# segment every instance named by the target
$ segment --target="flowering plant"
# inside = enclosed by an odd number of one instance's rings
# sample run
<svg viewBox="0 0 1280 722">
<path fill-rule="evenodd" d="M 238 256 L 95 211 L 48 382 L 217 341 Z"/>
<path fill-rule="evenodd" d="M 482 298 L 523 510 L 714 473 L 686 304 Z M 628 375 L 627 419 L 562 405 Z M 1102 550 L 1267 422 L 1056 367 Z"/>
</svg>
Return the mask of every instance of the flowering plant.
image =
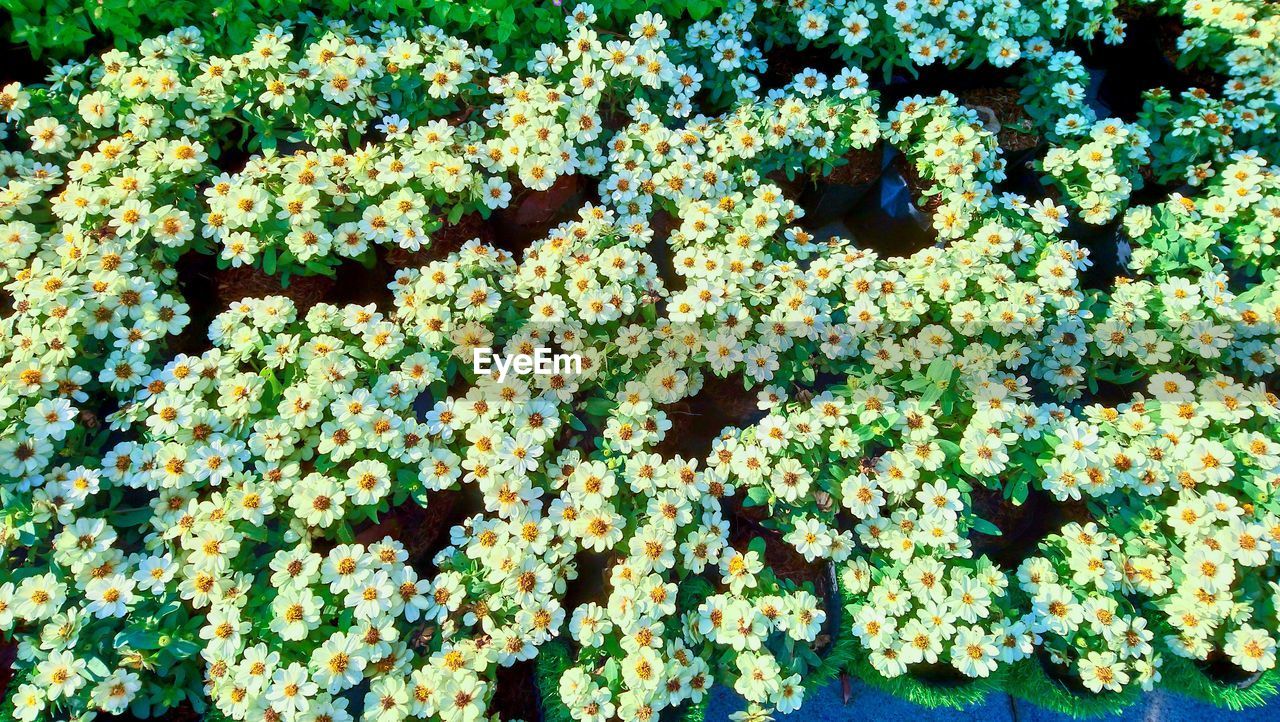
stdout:
<svg viewBox="0 0 1280 722">
<path fill-rule="evenodd" d="M 1275 680 L 1280 404 L 1270 386 L 1280 348 L 1275 266 L 1276 172 L 1227 103 L 1192 91 L 1175 107 L 1154 91 L 1137 123 L 1099 116 L 1088 100 L 1082 56 L 1051 47 L 1067 37 L 1122 39 L 1113 4 L 1032 9 L 962 4 L 740 5 L 707 23 L 678 28 L 645 11 L 621 34 L 599 30 L 592 6 L 574 7 L 563 42 L 540 45 L 522 70 L 435 26 L 276 22 L 224 59 L 192 28 L 58 68 L 46 86 L 0 88 L 6 148 L 0 159 L 0 280 L 4 293 L 0 418 L 0 553 L 13 571 L 0 581 L 0 631 L 16 645 L 15 679 L 3 710 L 18 720 L 160 715 L 180 705 L 217 718 L 302 722 L 476 720 L 504 713 L 502 697 L 538 674 L 544 713 L 583 721 L 647 720 L 697 709 L 717 682 L 744 698 L 747 718 L 797 710 L 812 686 L 846 669 L 916 699 L 938 677 L 962 683 L 953 701 L 999 687 L 1022 694 L 1045 678 L 1075 712 L 1127 701 L 1164 683 L 1219 689 L 1200 664 L 1263 677 L 1246 701 L 1259 702 Z M 1027 110 L 1052 145 L 1031 169 L 1048 177 L 1021 195 L 989 123 L 951 92 L 923 95 L 873 85 L 859 68 L 804 69 L 770 85 L 760 38 L 787 42 L 780 18 L 817 42 L 828 13 L 840 14 L 844 58 L 866 49 L 856 32 L 901 33 L 874 62 L 884 69 L 982 59 L 999 68 L 1023 59 L 1022 88 L 1049 87 Z M 934 246 L 902 253 L 871 251 L 849 227 L 814 228 L 797 188 L 880 143 L 924 213 Z M 382 276 L 324 299 L 260 293 L 212 305 L 189 269 L 216 274 L 249 266 L 272 280 L 348 273 L 356 259 Z M 545 349 L 574 358 L 574 367 L 533 374 L 478 368 L 478 356 L 529 357 Z M 1130 256 L 1113 267 L 1073 220 L 1124 229 Z M 1232 66 L 1267 87 L 1263 42 L 1241 32 Z M 504 236 L 533 200 L 565 204 L 520 242 Z M 1155 203 L 1136 203 L 1144 172 L 1155 182 L 1186 179 L 1190 188 Z M 1153 135 L 1195 115 L 1207 124 L 1183 146 Z M 446 243 L 465 215 L 491 234 Z M 384 265 L 392 248 L 412 259 L 393 271 Z"/>
</svg>

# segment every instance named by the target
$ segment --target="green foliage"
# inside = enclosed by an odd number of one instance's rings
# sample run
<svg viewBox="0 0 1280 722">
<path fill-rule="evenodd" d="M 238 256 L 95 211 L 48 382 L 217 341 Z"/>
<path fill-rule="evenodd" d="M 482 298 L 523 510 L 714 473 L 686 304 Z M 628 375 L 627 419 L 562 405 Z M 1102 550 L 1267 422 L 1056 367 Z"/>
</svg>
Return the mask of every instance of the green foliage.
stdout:
<svg viewBox="0 0 1280 722">
<path fill-rule="evenodd" d="M 1233 130 L 1228 121 L 1230 103 L 1198 90 L 1184 92 L 1177 101 L 1165 88 L 1156 88 L 1144 94 L 1144 104 L 1138 120 L 1155 141 L 1150 149 L 1152 174 L 1161 183 L 1201 182 L 1215 164 L 1221 163 L 1233 146 Z"/>
<path fill-rule="evenodd" d="M 1237 711 L 1264 706 L 1274 699 L 1280 688 L 1280 675 L 1274 670 L 1268 670 L 1257 680 L 1243 688 L 1218 682 L 1203 673 L 1192 661 L 1178 657 L 1172 657 L 1164 665 L 1163 674 L 1167 688 L 1186 696 L 1204 701 L 1218 707 Z"/>
<path fill-rule="evenodd" d="M 462 0 L 442 0 L 427 3 L 403 2 L 413 10 L 425 9 L 425 18 L 449 31 L 469 38 L 473 37 L 500 54 L 511 53 L 519 60 L 531 55 L 538 45 L 559 36 L 562 30 L 564 17 L 573 10 L 573 3 L 533 2 L 526 0 L 495 0 L 483 3 L 475 3 Z M 624 31 L 636 15 L 647 10 L 671 18 L 686 16 L 696 20 L 705 18 L 724 4 L 715 0 L 695 0 L 688 2 L 673 0 L 607 0 L 593 3 L 603 27 L 613 30 Z M 512 38 L 519 38 L 518 42 L 508 43 Z"/>
<path fill-rule="evenodd" d="M 568 710 L 561 701 L 558 689 L 559 680 L 571 663 L 570 653 L 563 641 L 554 640 L 541 646 L 535 659 L 538 691 L 542 704 L 542 717 L 545 722 L 571 722 L 572 718 Z"/>
<path fill-rule="evenodd" d="M 111 47 L 126 48 L 178 26 L 193 26 L 220 40 L 211 50 L 220 53 L 244 47 L 264 22 L 294 19 L 306 12 L 350 19 L 354 22 L 379 20 L 436 24 L 449 32 L 490 48 L 500 58 L 523 60 L 531 57 L 541 43 L 558 38 L 564 28 L 564 18 L 574 7 L 569 3 L 557 4 L 548 0 L 492 0 L 482 3 L 459 0 L 376 0 L 354 3 L 349 0 L 315 2 L 308 0 L 214 0 L 208 3 L 185 0 L 0 0 L 11 19 L 0 29 L 12 43 L 26 45 L 34 58 L 65 59 Z M 669 18 L 704 19 L 724 4 L 715 0 L 655 0 L 616 0 L 594 3 L 603 27 L 624 32 L 636 14 L 648 10 Z"/>
<path fill-rule="evenodd" d="M 932 709 L 945 708 L 960 710 L 983 703 L 988 693 L 999 688 L 999 680 L 994 678 L 981 678 L 957 684 L 931 684 L 908 674 L 893 678 L 885 677 L 879 674 L 865 657 L 859 656 L 851 661 L 848 671 L 873 688 L 920 706 Z"/>
<path fill-rule="evenodd" d="M 535 659 L 538 694 L 541 704 L 541 718 L 546 722 L 573 722 L 574 718 L 561 700 L 559 692 L 559 680 L 572 663 L 571 653 L 566 642 L 559 640 L 554 640 L 541 646 Z M 677 709 L 668 708 L 662 712 L 660 718 L 661 722 L 704 722 L 708 698 L 704 697 L 699 703 L 688 702 Z M 694 579 L 695 585 L 700 580 Z"/>
<path fill-rule="evenodd" d="M 1112 714 L 1117 714 L 1137 701 L 1139 694 L 1131 687 L 1120 693 L 1090 694 L 1073 691 L 1062 682 L 1049 677 L 1039 659 L 1033 658 L 1023 660 L 1009 668 L 1003 688 L 1013 696 L 1049 710 L 1079 718 L 1097 717 Z"/>
</svg>

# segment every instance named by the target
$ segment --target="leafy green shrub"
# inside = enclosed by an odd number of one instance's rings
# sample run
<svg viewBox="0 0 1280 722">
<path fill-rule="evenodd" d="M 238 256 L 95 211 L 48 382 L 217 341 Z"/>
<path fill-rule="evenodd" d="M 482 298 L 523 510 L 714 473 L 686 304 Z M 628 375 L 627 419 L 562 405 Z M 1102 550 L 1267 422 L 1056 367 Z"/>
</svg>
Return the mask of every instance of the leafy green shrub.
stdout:
<svg viewBox="0 0 1280 722">
<path fill-rule="evenodd" d="M 247 45 L 263 24 L 313 13 L 350 20 L 355 24 L 389 20 L 410 23 L 432 23 L 494 50 L 497 54 L 527 60 L 541 43 L 554 40 L 561 31 L 570 7 L 557 1 L 491 0 L 481 3 L 458 0 L 332 0 L 326 3 L 307 0 L 107 0 L 0 0 L 0 6 L 11 16 L 3 31 L 13 43 L 24 44 L 34 57 L 66 58 L 81 54 L 87 49 L 137 46 L 143 39 L 177 26 L 193 26 L 213 41 L 213 52 L 224 52 Z M 703 19 L 722 3 L 711 0 L 655 0 L 610 0 L 594 5 L 604 27 L 621 33 L 640 11 L 660 12 L 669 18 Z"/>
</svg>

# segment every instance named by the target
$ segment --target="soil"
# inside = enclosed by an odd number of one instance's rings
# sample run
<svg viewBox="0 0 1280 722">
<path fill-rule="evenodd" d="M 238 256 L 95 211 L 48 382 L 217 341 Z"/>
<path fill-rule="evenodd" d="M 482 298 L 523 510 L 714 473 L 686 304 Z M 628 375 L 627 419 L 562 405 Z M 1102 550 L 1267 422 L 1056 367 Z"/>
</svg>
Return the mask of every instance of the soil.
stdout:
<svg viewBox="0 0 1280 722">
<path fill-rule="evenodd" d="M 13 676 L 13 665 L 16 659 L 17 647 L 16 643 L 7 638 L 0 638 L 0 699 L 8 699 L 6 694 L 8 686 Z"/>
<path fill-rule="evenodd" d="M 212 319 L 227 307 L 217 304 L 215 297 L 215 276 L 217 270 L 214 256 L 190 252 L 180 257 L 175 265 L 177 273 L 177 286 L 190 310 L 188 314 L 190 320 L 183 332 L 169 342 L 173 353 L 183 353 L 196 356 L 211 348 L 206 332 Z"/>
<path fill-rule="evenodd" d="M 1106 381 L 1096 381 L 1097 390 L 1091 392 L 1087 391 L 1082 403 L 1097 403 L 1113 408 L 1122 404 L 1128 403 L 1134 400 L 1135 394 L 1143 392 L 1146 386 L 1145 379 L 1140 378 L 1124 385 Z"/>
<path fill-rule="evenodd" d="M 915 76 L 902 72 L 898 74 L 887 84 L 881 83 L 882 75 L 872 72 L 873 86 L 881 90 L 881 107 L 888 109 L 893 107 L 904 98 L 918 95 L 927 97 L 934 96 L 946 91 L 959 96 L 974 89 L 995 87 L 1014 86 L 1022 69 L 1016 65 L 1010 68 L 998 68 L 987 66 L 976 68 L 951 68 L 941 64 L 935 64 L 919 70 Z"/>
<path fill-rule="evenodd" d="M 575 581 L 567 586 L 566 592 L 561 601 L 568 617 L 579 607 L 593 601 L 606 607 L 609 591 L 609 581 L 613 565 L 618 559 L 614 555 L 583 550 L 575 554 L 574 565 L 577 576 Z M 598 584 L 593 584 L 591 580 L 598 580 Z"/>
<path fill-rule="evenodd" d="M 1226 80 L 1225 76 L 1215 71 L 1196 67 L 1178 68 L 1177 62 L 1181 54 L 1176 47 L 1176 40 L 1185 27 L 1180 18 L 1156 14 L 1155 8 L 1146 7 L 1125 10 L 1121 15 L 1129 21 L 1125 41 L 1116 47 L 1099 42 L 1091 44 L 1076 41 L 1068 47 L 1082 56 L 1085 66 L 1104 70 L 1097 92 L 1099 100 L 1110 110 L 1110 114 L 1127 121 L 1135 121 L 1142 106 L 1142 94 L 1153 87 L 1165 87 L 1177 97 L 1183 91 L 1197 87 L 1219 94 Z"/>
<path fill-rule="evenodd" d="M 826 563 L 817 561 L 809 562 L 790 545 L 783 540 L 782 534 L 761 524 L 768 517 L 764 507 L 745 507 L 737 497 L 723 502 L 724 512 L 731 522 L 729 544 L 740 551 L 745 551 L 753 539 L 760 538 L 765 541 L 765 561 L 768 568 L 781 578 L 800 583 L 811 582 L 817 589 L 819 584 L 826 585 Z"/>
<path fill-rule="evenodd" d="M 807 176 L 799 174 L 789 178 L 785 171 L 777 170 L 765 175 L 768 181 L 779 187 L 786 198 L 794 200 L 801 198 L 809 186 Z"/>
<path fill-rule="evenodd" d="M 742 507 L 740 500 L 734 499 L 723 504 L 730 523 L 730 545 L 740 551 L 745 551 L 753 539 L 759 538 L 765 541 L 764 563 L 778 577 L 802 586 L 807 584 L 823 604 L 827 617 L 824 627 L 813 644 L 815 651 L 821 654 L 830 646 L 839 630 L 839 623 L 842 604 L 830 562 L 819 559 L 809 561 L 784 540 L 779 532 L 762 526 L 761 521 L 766 515 L 762 507 Z"/>
<path fill-rule="evenodd" d="M 496 234 L 495 245 L 520 259 L 526 248 L 545 237 L 550 230 L 561 223 L 578 218 L 578 212 L 585 204 L 599 202 L 598 188 L 593 181 L 575 176 L 560 176 L 548 190 L 540 191 L 523 190 L 516 193 L 509 207 L 495 211 L 490 221 Z"/>
<path fill-rule="evenodd" d="M 7 37 L 11 29 L 7 23 L 2 23 L 0 29 L 5 37 L 0 43 L 5 61 L 5 67 L 3 72 L 0 76 L 0 87 L 10 82 L 18 82 L 24 85 L 34 84 L 43 82 L 49 73 L 50 58 L 33 59 L 30 48 L 26 44 L 9 42 Z"/>
<path fill-rule="evenodd" d="M 465 519 L 465 513 L 459 513 L 462 509 L 462 492 L 455 490 L 447 490 L 440 492 L 433 492 L 427 507 L 423 507 L 413 500 L 409 500 L 381 516 L 377 524 L 369 524 L 357 530 L 356 541 L 362 544 L 369 545 L 389 536 L 401 542 L 408 552 L 408 563 L 420 570 L 431 566 L 431 561 L 435 554 L 448 545 L 450 529 Z"/>
<path fill-rule="evenodd" d="M 1062 234 L 1063 238 L 1077 241 L 1080 246 L 1089 250 L 1092 266 L 1079 275 L 1082 287 L 1093 289 L 1100 289 L 1109 291 L 1115 286 L 1116 278 L 1127 275 L 1126 269 L 1120 264 L 1118 242 L 1121 229 L 1122 217 L 1118 217 L 1103 225 L 1092 225 L 1073 217 Z"/>
<path fill-rule="evenodd" d="M 387 264 L 395 268 L 414 268 L 422 266 L 432 261 L 445 259 L 451 254 L 458 251 L 470 240 L 477 239 L 482 243 L 489 245 L 495 244 L 497 233 L 489 221 L 476 212 L 463 215 L 456 224 L 445 223 L 442 227 L 430 235 L 430 243 L 418 251 L 410 251 L 397 246 L 386 247 L 384 258 Z"/>
<path fill-rule="evenodd" d="M 158 716 L 146 718 L 148 722 L 197 722 L 203 718 L 201 714 L 196 712 L 190 704 L 185 701 Z M 128 713 L 121 715 L 101 715 L 96 718 L 108 722 L 141 722 L 140 718 Z"/>
<path fill-rule="evenodd" d="M 884 144 L 878 142 L 872 148 L 851 150 L 842 157 L 848 162 L 837 167 L 828 175 L 813 178 L 794 199 L 806 211 L 800 222 L 809 231 L 814 234 L 814 242 L 821 242 L 832 237 L 848 237 L 850 233 L 840 220 L 855 210 L 860 202 L 874 189 L 883 173 Z"/>
<path fill-rule="evenodd" d="M 702 459 L 706 457 L 714 440 L 718 437 L 725 426 L 705 417 L 709 410 L 704 406 L 700 412 L 695 403 L 686 399 L 665 406 L 663 409 L 672 423 L 662 442 L 655 447 L 655 452 L 668 459 L 678 455 L 687 459 Z"/>
<path fill-rule="evenodd" d="M 1180 18 L 1171 16 L 1157 18 L 1149 27 L 1161 55 L 1180 77 L 1180 85 L 1184 84 L 1216 93 L 1222 89 L 1226 81 L 1226 76 L 1212 69 L 1190 66 L 1178 69 L 1179 60 L 1183 54 L 1178 48 L 1177 40 L 1187 28 Z"/>
<path fill-rule="evenodd" d="M 253 267 L 218 269 L 215 257 L 195 252 L 188 252 L 176 261 L 177 287 L 189 307 L 190 322 L 180 335 L 170 340 L 168 348 L 175 353 L 197 355 L 212 347 L 206 335 L 210 322 L 235 302 L 245 298 L 259 298 L 272 295 L 282 295 L 294 300 L 300 318 L 313 306 L 320 302 L 342 305 L 347 303 L 374 304 L 384 312 L 393 309 L 392 293 L 387 287 L 393 278 L 396 267 L 386 260 L 380 246 L 377 260 L 371 269 L 350 259 L 337 266 L 335 277 L 319 276 L 293 276 L 285 287 L 278 278 Z"/>
<path fill-rule="evenodd" d="M 336 284 L 335 279 L 324 276 L 294 276 L 286 288 L 278 278 L 250 265 L 217 270 L 214 275 L 215 297 L 218 307 L 225 309 L 240 299 L 280 295 L 290 298 L 298 308 L 300 315 L 313 306 L 325 300 Z"/>
<path fill-rule="evenodd" d="M 970 537 L 975 555 L 986 555 L 1002 567 L 1008 568 L 1017 566 L 1017 559 L 1010 565 L 1006 559 L 1012 553 L 1020 553 L 1026 550 L 1034 550 L 1036 542 L 1052 531 L 1036 529 L 1038 519 L 1044 516 L 1048 506 L 1046 498 L 1040 493 L 1030 494 L 1022 505 L 1016 505 L 1004 498 L 999 490 L 977 485 L 971 493 L 970 508 L 976 516 L 992 523 L 1002 532 L 998 537 L 971 531 Z"/>
<path fill-rule="evenodd" d="M 881 177 L 883 170 L 883 162 L 884 146 L 882 142 L 878 142 L 871 147 L 864 149 L 851 149 L 843 157 L 847 163 L 836 168 L 823 179 L 828 183 L 836 185 L 857 187 L 873 183 Z"/>
<path fill-rule="evenodd" d="M 668 243 L 671 232 L 678 228 L 679 224 L 666 210 L 656 210 L 651 218 L 650 226 L 653 231 L 653 238 L 645 250 L 657 267 L 658 275 L 662 283 L 662 287 L 671 292 L 677 292 L 686 289 L 686 279 L 675 270 L 671 249 Z"/>
<path fill-rule="evenodd" d="M 335 270 L 333 290 L 323 301 L 339 306 L 350 304 L 373 305 L 383 312 L 390 312 L 394 310 L 394 295 L 389 286 L 393 282 L 396 269 L 386 262 L 385 257 L 386 247 L 379 246 L 375 249 L 376 258 L 371 266 L 366 266 L 359 262 L 349 259 L 340 264 Z"/>
<path fill-rule="evenodd" d="M 726 427 L 745 427 L 764 417 L 765 413 L 757 409 L 756 392 L 744 388 L 742 377 L 737 374 L 724 378 L 707 373 L 702 388 L 697 395 L 663 407 L 673 425 L 667 432 L 662 442 L 654 450 L 666 459 L 678 454 L 687 459 L 704 459 L 710 452 L 712 444 Z"/>
<path fill-rule="evenodd" d="M 813 69 L 823 73 L 830 79 L 842 71 L 847 66 L 831 54 L 832 48 L 809 47 L 802 51 L 789 44 L 779 43 L 765 53 L 767 68 L 760 80 L 761 85 L 760 92 L 761 97 L 770 90 L 785 87 L 792 83 L 796 75 L 807 69 Z"/>
<path fill-rule="evenodd" d="M 1042 141 L 1041 136 L 1036 132 L 1032 121 L 1023 108 L 1019 89 L 1010 87 L 976 88 L 961 92 L 959 96 L 962 104 L 973 109 L 986 108 L 993 112 L 1000 124 L 998 139 L 999 144 L 1007 159 L 1010 153 L 1018 153 L 1036 148 Z"/>
<path fill-rule="evenodd" d="M 1020 70 L 1016 68 L 952 68 L 937 64 L 920 69 L 913 75 L 908 71 L 899 72 L 886 83 L 882 71 L 868 69 L 870 87 L 881 92 L 881 107 L 890 108 L 903 98 L 914 95 L 935 95 L 944 90 L 958 93 L 965 89 L 988 86 L 993 83 L 1010 84 Z M 816 47 L 811 45 L 802 51 L 789 44 L 778 43 L 764 53 L 768 67 L 761 80 L 761 95 L 772 89 L 784 87 L 792 82 L 796 74 L 811 68 L 823 73 L 829 78 L 834 77 L 847 67 L 847 63 L 832 55 L 833 47 Z"/>
<path fill-rule="evenodd" d="M 514 663 L 511 667 L 498 667 L 493 697 L 489 706 L 488 713 L 505 722 L 512 720 L 522 720 L 526 722 L 540 722 L 545 718 L 536 675 L 536 663 L 532 660 Z"/>
<path fill-rule="evenodd" d="M 924 194 L 933 189 L 934 183 L 920 175 L 914 163 L 908 161 L 905 155 L 898 155 L 891 162 L 892 167 L 900 174 L 906 184 L 915 205 L 927 218 L 931 218 L 943 202 L 941 193 L 928 196 Z"/>
<path fill-rule="evenodd" d="M 1021 506 L 1004 499 L 1000 491 L 978 486 L 971 493 L 970 507 L 977 516 L 990 522 L 1000 529 L 1002 534 L 996 537 L 971 531 L 969 538 L 975 555 L 985 555 L 1004 570 L 1015 570 L 1025 558 L 1035 553 L 1039 542 L 1071 522 L 1085 523 L 1093 518 L 1083 501 L 1059 502 L 1047 493 L 1034 488 Z"/>
<path fill-rule="evenodd" d="M 1042 147 L 1036 148 L 1006 156 L 1006 178 L 997 184 L 995 189 L 997 193 L 1016 193 L 1032 200 L 1048 197 L 1052 189 L 1043 182 L 1043 178 L 1036 167 L 1036 161 Z"/>
</svg>

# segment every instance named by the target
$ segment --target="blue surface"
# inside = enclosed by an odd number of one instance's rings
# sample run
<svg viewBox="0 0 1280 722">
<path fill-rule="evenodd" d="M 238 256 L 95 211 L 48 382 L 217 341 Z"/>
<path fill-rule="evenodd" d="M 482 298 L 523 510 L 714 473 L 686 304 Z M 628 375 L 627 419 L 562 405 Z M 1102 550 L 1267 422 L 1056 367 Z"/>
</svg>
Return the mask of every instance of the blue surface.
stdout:
<svg viewBox="0 0 1280 722">
<path fill-rule="evenodd" d="M 1075 722 L 1074 718 L 1043 709 L 1001 693 L 989 694 L 984 704 L 961 710 L 923 708 L 871 688 L 855 679 L 852 683 L 853 693 L 848 705 L 843 704 L 840 682 L 807 693 L 803 707 L 795 713 L 774 716 L 780 722 L 849 722 L 867 720 L 882 722 Z M 1199 701 L 1158 690 L 1121 714 L 1092 718 L 1104 722 L 1202 722 L 1206 720 L 1221 720 L 1231 722 L 1280 722 L 1280 703 L 1241 712 L 1234 712 L 1207 705 Z M 718 684 L 712 689 L 705 719 L 709 722 L 727 722 L 731 713 L 743 709 L 741 699 L 730 689 Z"/>
</svg>

